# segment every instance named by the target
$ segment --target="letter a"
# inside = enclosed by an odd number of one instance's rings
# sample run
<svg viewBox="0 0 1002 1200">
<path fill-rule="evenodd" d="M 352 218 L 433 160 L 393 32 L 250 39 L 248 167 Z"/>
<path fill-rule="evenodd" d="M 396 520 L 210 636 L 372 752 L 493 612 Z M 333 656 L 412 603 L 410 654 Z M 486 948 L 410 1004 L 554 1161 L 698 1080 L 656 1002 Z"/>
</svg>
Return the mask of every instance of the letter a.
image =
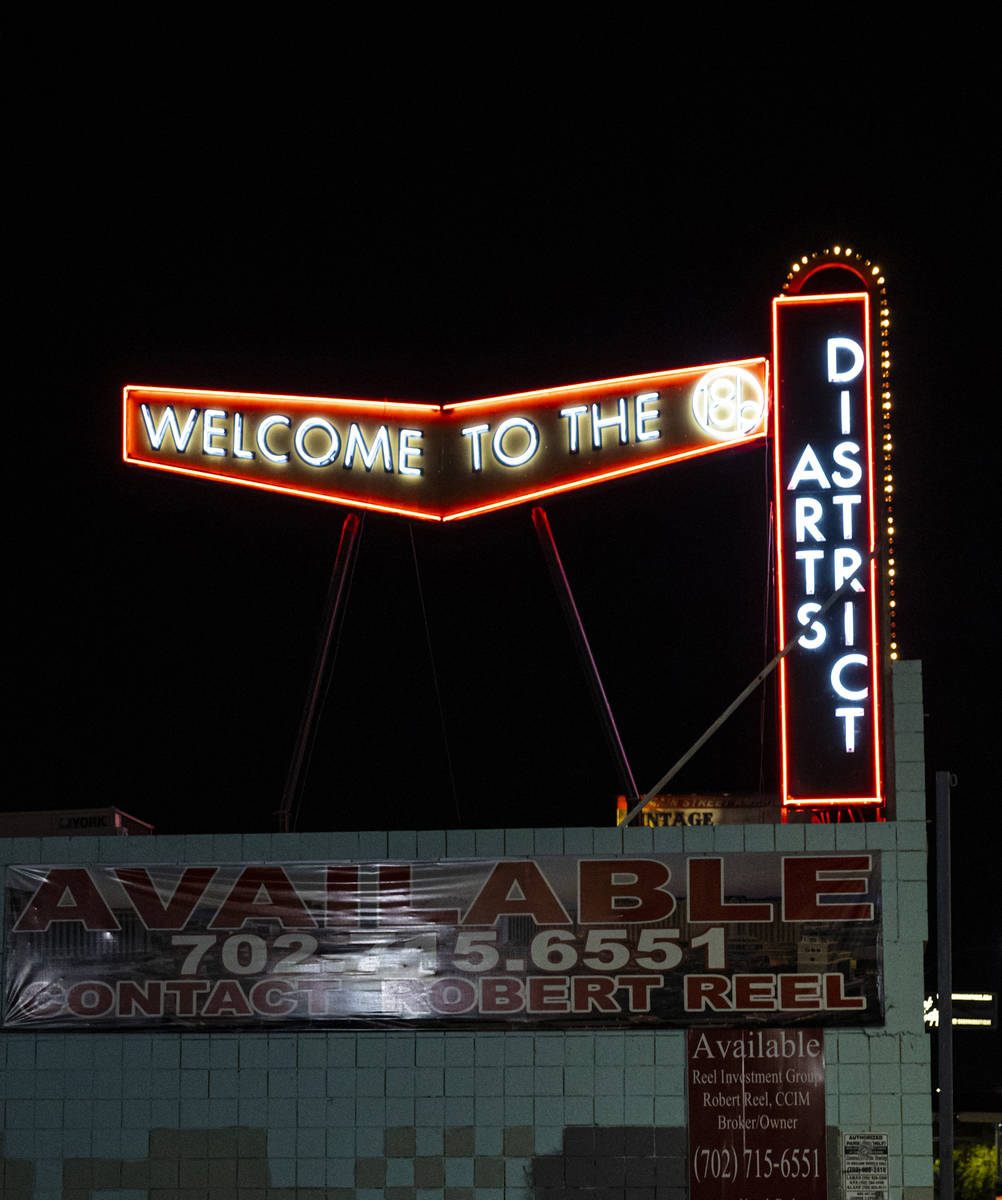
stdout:
<svg viewBox="0 0 1002 1200">
<path fill-rule="evenodd" d="M 816 455 L 811 446 L 807 443 L 787 486 L 787 490 L 796 490 L 800 483 L 813 480 L 823 489 L 829 489 L 831 485 Z"/>
<path fill-rule="evenodd" d="M 89 931 L 118 930 L 120 925 L 86 869 L 80 868 L 53 868 L 38 888 L 14 927 L 14 933 L 33 932 L 45 932 L 53 922 L 80 922 Z"/>
</svg>

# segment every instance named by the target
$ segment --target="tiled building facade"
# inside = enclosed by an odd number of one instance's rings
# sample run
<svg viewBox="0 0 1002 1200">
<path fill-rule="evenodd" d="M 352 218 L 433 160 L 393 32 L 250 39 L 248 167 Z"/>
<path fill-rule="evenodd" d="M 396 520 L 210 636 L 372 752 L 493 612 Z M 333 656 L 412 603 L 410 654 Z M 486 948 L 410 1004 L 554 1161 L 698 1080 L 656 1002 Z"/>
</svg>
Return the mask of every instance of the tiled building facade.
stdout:
<svg viewBox="0 0 1002 1200">
<path fill-rule="evenodd" d="M 337 1032 L 0 1033 L 1 1193 L 5 1200 L 391 1200 L 493 1200 L 538 1197 L 548 1200 L 682 1200 L 688 1195 L 684 1031 L 558 1032 Z M 567 854 L 881 850 L 886 1023 L 879 1027 L 825 1031 L 826 1119 L 829 1132 L 829 1196 L 839 1196 L 838 1153 L 841 1132 L 875 1130 L 889 1135 L 891 1200 L 932 1200 L 929 1042 L 922 1023 L 923 945 L 926 934 L 926 841 L 920 664 L 894 664 L 895 820 L 876 823 L 417 832 L 20 839 L 0 840 L 0 863 L 373 861 Z"/>
</svg>

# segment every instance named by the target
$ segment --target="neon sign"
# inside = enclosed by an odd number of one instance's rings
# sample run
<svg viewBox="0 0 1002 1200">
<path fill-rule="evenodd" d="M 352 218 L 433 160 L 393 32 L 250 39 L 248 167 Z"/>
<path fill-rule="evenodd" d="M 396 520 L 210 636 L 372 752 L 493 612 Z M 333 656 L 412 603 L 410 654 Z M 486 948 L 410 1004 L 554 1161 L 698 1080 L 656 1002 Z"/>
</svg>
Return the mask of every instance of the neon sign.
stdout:
<svg viewBox="0 0 1002 1200">
<path fill-rule="evenodd" d="M 198 390 L 128 385 L 123 396 L 123 457 L 127 463 L 437 522 L 463 519 L 737 446 L 762 443 L 770 417 L 770 369 L 766 358 L 751 358 L 452 403 L 431 404 Z M 880 306 L 873 358 L 869 287 L 885 283 L 876 266 L 865 276 L 851 251 L 834 250 L 793 264 L 799 287 L 819 271 L 835 266 L 853 273 L 852 292 L 784 295 L 773 301 L 773 415 L 779 633 L 781 805 L 790 807 L 883 804 L 877 595 L 874 400 L 878 391 L 885 423 L 881 450 L 887 545 L 893 535 L 889 458 L 887 308 Z M 888 555 L 891 653 L 896 656 L 892 554 Z"/>
<path fill-rule="evenodd" d="M 131 386 L 124 388 L 124 459 L 128 463 L 435 521 L 456 520 L 765 438 L 769 368 L 763 358 L 625 377 L 451 404 L 437 405 Z"/>
<path fill-rule="evenodd" d="M 773 302 L 775 417 L 774 442 L 778 543 L 779 640 L 782 646 L 802 628 L 807 630 L 796 652 L 780 663 L 780 724 L 783 803 L 793 805 L 882 803 L 877 622 L 877 584 L 868 293 L 780 297 Z M 843 597 L 823 616 L 819 611 L 829 595 L 844 588 Z"/>
</svg>

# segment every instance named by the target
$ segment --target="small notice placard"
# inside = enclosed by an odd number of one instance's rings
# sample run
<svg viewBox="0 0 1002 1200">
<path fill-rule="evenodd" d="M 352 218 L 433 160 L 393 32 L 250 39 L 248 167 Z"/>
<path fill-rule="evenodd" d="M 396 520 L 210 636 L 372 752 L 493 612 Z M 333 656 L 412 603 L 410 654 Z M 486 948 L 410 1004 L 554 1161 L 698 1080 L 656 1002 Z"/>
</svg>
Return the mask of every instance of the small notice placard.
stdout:
<svg viewBox="0 0 1002 1200">
<path fill-rule="evenodd" d="M 687 1072 L 689 1108 L 690 1200 L 719 1200 L 724 1196 L 738 1200 L 827 1200 L 824 1075 L 824 1040 L 821 1028 L 689 1031 Z"/>
<path fill-rule="evenodd" d="M 842 1172 L 844 1200 L 888 1200 L 888 1137 L 886 1133 L 874 1132 L 859 1132 L 843 1134 L 843 1155 Z"/>
</svg>

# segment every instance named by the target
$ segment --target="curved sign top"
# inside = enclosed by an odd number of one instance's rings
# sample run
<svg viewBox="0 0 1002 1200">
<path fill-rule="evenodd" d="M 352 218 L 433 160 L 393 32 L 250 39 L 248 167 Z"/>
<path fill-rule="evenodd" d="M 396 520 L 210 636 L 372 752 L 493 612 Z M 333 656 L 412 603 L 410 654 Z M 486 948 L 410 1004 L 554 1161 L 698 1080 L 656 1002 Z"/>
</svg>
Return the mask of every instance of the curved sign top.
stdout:
<svg viewBox="0 0 1002 1200">
<path fill-rule="evenodd" d="M 127 385 L 124 390 L 123 457 L 128 463 L 432 521 L 458 520 L 764 438 L 767 430 L 769 383 L 767 359 L 755 358 L 438 405 Z"/>
</svg>

